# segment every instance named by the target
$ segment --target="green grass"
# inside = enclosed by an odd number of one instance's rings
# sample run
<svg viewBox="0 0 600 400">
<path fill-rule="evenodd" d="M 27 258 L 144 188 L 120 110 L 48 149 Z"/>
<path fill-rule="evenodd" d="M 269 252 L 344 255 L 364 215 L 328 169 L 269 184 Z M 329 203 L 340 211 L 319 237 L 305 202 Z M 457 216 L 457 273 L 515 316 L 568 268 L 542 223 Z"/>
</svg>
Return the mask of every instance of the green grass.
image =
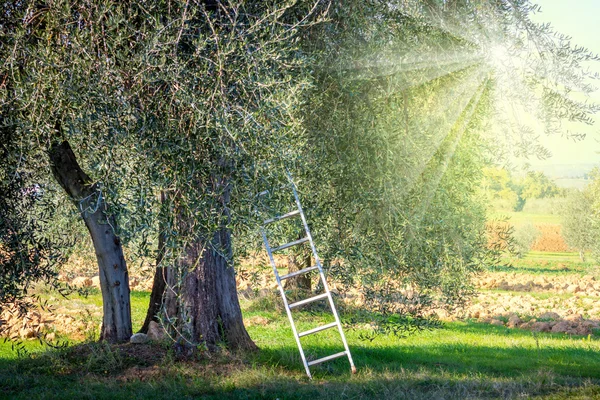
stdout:
<svg viewBox="0 0 600 400">
<path fill-rule="evenodd" d="M 568 261 L 576 263 L 580 263 L 580 258 L 578 252 L 556 252 L 534 251 L 530 251 L 524 256 L 525 260 L 541 260 L 564 261 Z"/>
<path fill-rule="evenodd" d="M 502 265 L 489 267 L 489 271 L 494 272 L 502 272 L 552 276 L 576 274 L 580 276 L 591 275 L 600 278 L 600 269 L 595 262 L 587 261 L 581 263 L 578 253 L 572 252 L 552 252 L 530 251 L 521 259 L 507 257 L 502 261 Z"/>
<path fill-rule="evenodd" d="M 441 329 L 423 332 L 401 339 L 391 336 L 380 336 L 371 342 L 359 340 L 361 329 L 347 330 L 347 336 L 359 373 L 351 376 L 347 360 L 340 359 L 312 368 L 314 380 L 310 382 L 306 377 L 284 313 L 269 306 L 271 299 L 243 302 L 249 332 L 261 349 L 258 353 L 236 355 L 227 353 L 181 362 L 174 361 L 173 351 L 162 345 L 146 348 L 146 352 L 166 355 L 158 361 L 149 363 L 123 351 L 132 347 L 113 348 L 96 344 L 88 345 L 83 353 L 78 347 L 43 352 L 31 344 L 32 356 L 19 359 L 7 350 L 6 343 L 0 346 L 0 398 L 21 399 L 51 398 L 70 399 L 136 398 L 171 399 L 198 398 L 213 399 L 338 399 L 342 398 L 365 399 L 506 398 L 540 396 L 563 399 L 579 396 L 600 396 L 600 340 L 553 334 L 540 334 L 469 322 L 448 323 Z M 341 345 L 335 331 L 329 330 L 302 341 L 312 358 L 340 351 Z M 329 321 L 327 316 L 319 312 L 298 312 L 297 317 L 299 329 L 306 329 Z M 144 311 L 148 293 L 134 294 L 133 304 Z M 98 304 L 100 295 L 93 293 L 85 300 L 75 299 L 86 304 Z M 138 321 L 144 313 L 137 311 Z"/>
</svg>

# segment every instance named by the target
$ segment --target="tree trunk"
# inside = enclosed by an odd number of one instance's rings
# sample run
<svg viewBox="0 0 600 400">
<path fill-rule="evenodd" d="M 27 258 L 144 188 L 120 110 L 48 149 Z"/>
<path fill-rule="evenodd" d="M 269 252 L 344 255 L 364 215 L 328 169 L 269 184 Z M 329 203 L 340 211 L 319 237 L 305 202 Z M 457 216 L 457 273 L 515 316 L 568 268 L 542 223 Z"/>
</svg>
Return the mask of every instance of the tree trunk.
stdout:
<svg viewBox="0 0 600 400">
<path fill-rule="evenodd" d="M 162 241 L 160 237 L 165 235 L 159 235 L 159 255 L 158 253 L 155 273 L 153 279 L 152 292 L 151 290 L 150 300 L 145 320 L 139 331 L 141 333 L 147 333 L 151 321 L 160 322 L 157 316 L 161 308 L 166 287 L 167 267 L 160 266 L 160 263 L 164 254 L 164 247 L 160 247 Z"/>
<path fill-rule="evenodd" d="M 112 342 L 125 342 L 129 340 L 132 334 L 132 330 L 128 273 L 120 239 L 115 233 L 116 222 L 114 218 L 106 214 L 106 204 L 101 190 L 81 169 L 67 140 L 60 143 L 54 143 L 51 147 L 49 153 L 53 175 L 81 212 L 82 217 L 90 233 L 97 257 L 103 302 L 103 319 L 100 339 Z M 58 123 L 56 129 L 61 130 Z"/>
<path fill-rule="evenodd" d="M 253 350 L 257 348 L 245 329 L 238 298 L 233 264 L 231 232 L 226 225 L 229 218 L 229 186 L 225 179 L 213 178 L 212 190 L 222 192 L 219 206 L 223 215 L 222 222 L 216 232 L 205 236 L 201 235 L 185 249 L 185 255 L 180 262 L 179 269 L 185 271 L 179 299 L 167 295 L 172 291 L 168 289 L 164 298 L 166 308 L 170 317 L 175 314 L 178 321 L 188 321 L 181 328 L 194 343 L 204 343 L 208 349 L 214 349 L 220 343 L 224 343 L 232 350 Z M 180 230 L 188 223 L 178 214 Z M 175 285 L 176 279 L 169 279 L 169 285 Z"/>
<path fill-rule="evenodd" d="M 579 253 L 580 258 L 581 262 L 585 262 L 585 254 L 584 250 L 580 250 Z"/>
<path fill-rule="evenodd" d="M 151 321 L 160 322 L 157 315 L 161 308 L 163 301 L 163 297 L 166 287 L 166 281 L 168 272 L 167 267 L 161 266 L 165 252 L 166 236 L 164 224 L 161 223 L 159 228 L 158 247 L 158 251 L 156 261 L 156 266 L 148 310 L 145 320 L 139 332 L 143 333 L 147 333 Z M 164 191 L 161 191 L 160 200 L 163 208 L 166 202 L 166 195 Z"/>
<path fill-rule="evenodd" d="M 310 273 L 306 273 L 295 277 L 290 278 L 285 281 L 285 289 L 299 289 L 307 291 L 311 291 L 311 282 Z M 288 273 L 294 272 L 311 266 L 312 257 L 308 254 L 303 257 L 296 255 L 292 255 L 288 256 Z M 301 258 L 304 261 L 300 261 Z"/>
</svg>

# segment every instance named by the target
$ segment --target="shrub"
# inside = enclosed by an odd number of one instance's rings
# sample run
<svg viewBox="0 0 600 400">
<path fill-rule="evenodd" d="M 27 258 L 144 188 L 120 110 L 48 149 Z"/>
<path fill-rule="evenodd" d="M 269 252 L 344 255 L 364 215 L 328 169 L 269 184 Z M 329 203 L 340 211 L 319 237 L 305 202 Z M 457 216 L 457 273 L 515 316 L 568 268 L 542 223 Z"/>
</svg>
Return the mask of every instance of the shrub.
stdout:
<svg viewBox="0 0 600 400">
<path fill-rule="evenodd" d="M 538 229 L 532 223 L 528 223 L 515 227 L 513 236 L 515 252 L 516 256 L 520 258 L 524 256 L 531 248 L 540 233 Z"/>
</svg>

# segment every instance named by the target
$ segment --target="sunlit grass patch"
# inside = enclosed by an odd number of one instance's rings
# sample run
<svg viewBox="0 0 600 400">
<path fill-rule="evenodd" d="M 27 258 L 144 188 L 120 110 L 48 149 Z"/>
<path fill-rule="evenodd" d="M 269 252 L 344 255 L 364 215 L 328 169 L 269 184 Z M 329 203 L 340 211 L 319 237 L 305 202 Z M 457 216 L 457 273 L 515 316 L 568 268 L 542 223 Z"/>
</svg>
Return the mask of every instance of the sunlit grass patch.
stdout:
<svg viewBox="0 0 600 400">
<path fill-rule="evenodd" d="M 532 274 L 557 275 L 566 275 L 570 274 L 587 275 L 595 275 L 600 272 L 596 266 L 596 263 L 588 261 L 581 263 L 578 253 L 572 252 L 552 252 L 530 251 L 521 259 L 509 257 L 503 259 L 502 265 L 496 266 L 491 266 L 489 270 L 497 272 L 508 272 Z"/>
</svg>

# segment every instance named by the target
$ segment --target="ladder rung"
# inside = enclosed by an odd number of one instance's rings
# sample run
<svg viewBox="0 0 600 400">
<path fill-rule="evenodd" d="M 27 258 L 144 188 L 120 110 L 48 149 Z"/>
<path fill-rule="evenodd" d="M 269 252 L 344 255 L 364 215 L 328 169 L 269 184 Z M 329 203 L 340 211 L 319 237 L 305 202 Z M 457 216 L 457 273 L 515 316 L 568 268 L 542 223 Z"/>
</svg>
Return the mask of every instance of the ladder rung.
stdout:
<svg viewBox="0 0 600 400">
<path fill-rule="evenodd" d="M 278 221 L 301 214 L 299 210 L 295 210 L 286 214 L 280 215 L 282 216 L 277 216 L 273 218 L 265 220 L 264 223 L 265 225 Z"/>
<path fill-rule="evenodd" d="M 313 270 L 318 269 L 318 266 L 312 266 L 308 268 L 307 268 L 297 271 L 281 276 L 280 279 L 283 280 L 312 271 Z"/>
<path fill-rule="evenodd" d="M 306 237 L 301 239 L 300 239 L 283 245 L 272 249 L 271 251 L 274 252 L 288 248 L 296 245 L 301 244 L 309 240 L 308 237 Z"/>
<path fill-rule="evenodd" d="M 335 327 L 337 326 L 337 322 L 333 322 L 331 323 L 317 327 L 313 329 L 299 333 L 298 336 L 301 337 L 316 333 L 320 331 Z"/>
<path fill-rule="evenodd" d="M 341 351 L 343 352 L 338 353 L 328 356 L 312 361 L 308 362 L 308 366 L 316 365 L 317 364 L 327 361 L 337 358 L 341 357 L 347 354 L 346 351 Z"/>
<path fill-rule="evenodd" d="M 309 298 L 290 304 L 289 305 L 289 309 L 296 307 L 316 301 L 327 297 L 329 293 L 322 293 L 322 294 Z"/>
</svg>

